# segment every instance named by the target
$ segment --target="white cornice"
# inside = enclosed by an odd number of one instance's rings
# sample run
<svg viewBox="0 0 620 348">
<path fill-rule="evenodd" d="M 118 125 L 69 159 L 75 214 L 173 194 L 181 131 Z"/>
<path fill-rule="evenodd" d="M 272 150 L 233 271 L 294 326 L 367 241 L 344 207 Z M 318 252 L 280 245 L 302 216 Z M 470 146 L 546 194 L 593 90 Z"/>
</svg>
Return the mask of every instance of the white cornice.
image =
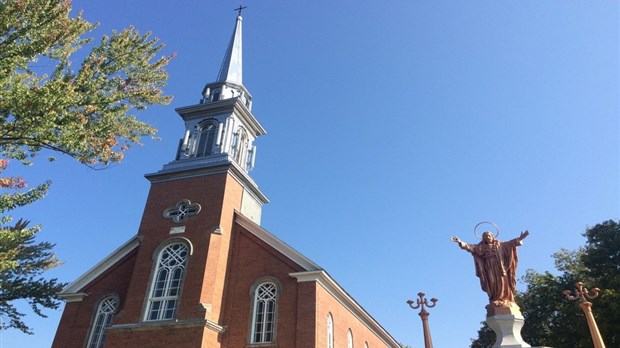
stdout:
<svg viewBox="0 0 620 348">
<path fill-rule="evenodd" d="M 212 115 L 221 112 L 230 110 L 235 113 L 244 124 L 248 130 L 252 132 L 257 137 L 266 134 L 266 131 L 249 109 L 244 104 L 238 97 L 235 97 L 211 103 L 196 104 L 194 105 L 176 108 L 175 111 L 185 120 L 192 119 L 198 117 L 203 117 L 208 114 Z"/>
<path fill-rule="evenodd" d="M 141 237 L 136 235 L 114 251 L 101 261 L 81 276 L 64 288 L 58 295 L 60 297 L 69 302 L 81 301 L 86 295 L 80 292 L 83 288 L 114 265 L 133 250 L 138 247 L 142 239 Z"/>
<path fill-rule="evenodd" d="M 81 302 L 84 298 L 88 296 L 88 294 L 81 292 L 77 293 L 63 294 L 62 292 L 57 295 L 66 302 Z"/>
<path fill-rule="evenodd" d="M 319 266 L 291 247 L 264 229 L 247 218 L 240 214 L 236 214 L 235 218 L 235 222 L 260 239 L 299 265 L 307 271 L 316 271 L 321 269 Z"/>
<path fill-rule="evenodd" d="M 400 347 L 397 341 L 376 321 L 339 285 L 323 270 L 314 270 L 316 271 L 298 272 L 289 274 L 291 277 L 296 278 L 298 282 L 317 282 L 352 314 L 363 323 L 383 341 L 387 346 L 396 348 Z"/>
</svg>

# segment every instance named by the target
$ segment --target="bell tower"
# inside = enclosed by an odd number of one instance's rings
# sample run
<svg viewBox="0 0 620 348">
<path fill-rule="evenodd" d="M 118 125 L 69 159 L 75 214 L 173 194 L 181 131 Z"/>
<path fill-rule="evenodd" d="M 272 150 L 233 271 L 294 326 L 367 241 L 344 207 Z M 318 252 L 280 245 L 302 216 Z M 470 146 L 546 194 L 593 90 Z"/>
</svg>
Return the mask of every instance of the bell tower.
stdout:
<svg viewBox="0 0 620 348">
<path fill-rule="evenodd" d="M 254 141 L 266 132 L 251 111 L 252 97 L 242 83 L 242 17 L 238 15 L 232 36 L 216 81 L 205 85 L 200 103 L 175 109 L 186 125 L 174 159 L 157 172 L 145 175 L 151 185 L 138 234 L 140 245 L 137 252 L 134 270 L 121 309 L 107 332 L 106 347 L 121 347 L 136 346 L 165 347 L 168 340 L 187 346 L 215 347 L 226 328 L 223 318 L 223 311 L 231 252 L 231 236 L 236 213 L 242 215 L 260 225 L 262 206 L 269 202 L 249 175 L 255 163 L 256 149 Z"/>
<path fill-rule="evenodd" d="M 148 179 L 152 181 L 193 175 L 197 172 L 216 172 L 226 169 L 243 183 L 245 190 L 241 212 L 259 225 L 262 205 L 268 201 L 248 174 L 254 167 L 257 151 L 254 141 L 266 132 L 252 113 L 252 97 L 242 82 L 242 18 L 239 14 L 216 81 L 206 84 L 199 104 L 177 108 L 176 112 L 182 117 L 185 125 L 185 132 L 179 143 L 175 160 L 165 165 L 159 172 L 147 175 Z"/>
</svg>

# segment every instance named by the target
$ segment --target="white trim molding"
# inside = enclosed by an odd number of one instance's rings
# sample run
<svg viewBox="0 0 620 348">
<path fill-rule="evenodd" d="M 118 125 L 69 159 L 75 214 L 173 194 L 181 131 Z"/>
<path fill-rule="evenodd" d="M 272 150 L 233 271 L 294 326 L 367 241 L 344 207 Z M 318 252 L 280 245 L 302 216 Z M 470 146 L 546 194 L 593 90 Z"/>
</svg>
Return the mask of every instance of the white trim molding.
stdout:
<svg viewBox="0 0 620 348">
<path fill-rule="evenodd" d="M 76 293 L 66 294 L 60 293 L 57 295 L 67 303 L 72 302 L 79 302 L 83 301 L 84 298 L 88 296 L 88 294 L 83 292 L 78 292 L 80 293 Z"/>
<path fill-rule="evenodd" d="M 188 320 L 177 320 L 157 321 L 153 321 L 136 323 L 111 325 L 107 330 L 130 331 L 142 331 L 166 328 L 173 328 L 204 327 L 221 334 L 227 330 L 227 326 L 223 326 L 206 319 L 190 319 Z"/>
</svg>

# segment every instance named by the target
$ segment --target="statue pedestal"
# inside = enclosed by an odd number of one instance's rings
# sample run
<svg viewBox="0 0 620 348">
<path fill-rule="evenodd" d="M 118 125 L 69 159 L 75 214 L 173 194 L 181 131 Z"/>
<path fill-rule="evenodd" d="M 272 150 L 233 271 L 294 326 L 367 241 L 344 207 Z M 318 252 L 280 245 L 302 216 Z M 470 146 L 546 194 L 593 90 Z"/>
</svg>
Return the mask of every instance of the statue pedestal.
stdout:
<svg viewBox="0 0 620 348">
<path fill-rule="evenodd" d="M 524 322 L 523 315 L 507 314 L 505 315 L 496 315 L 487 317 L 486 322 L 489 327 L 491 327 L 496 334 L 496 341 L 492 348 L 513 348 L 532 347 L 524 341 L 521 336 L 521 332 Z"/>
<path fill-rule="evenodd" d="M 521 336 L 521 330 L 524 324 L 524 318 L 521 313 L 519 307 L 514 303 L 508 306 L 503 306 L 487 305 L 487 317 L 486 322 L 489 327 L 492 328 L 496 335 L 496 341 L 492 348 L 520 348 L 531 347 L 531 346 L 524 341 Z M 533 347 L 534 348 L 549 348 L 547 347 Z"/>
</svg>

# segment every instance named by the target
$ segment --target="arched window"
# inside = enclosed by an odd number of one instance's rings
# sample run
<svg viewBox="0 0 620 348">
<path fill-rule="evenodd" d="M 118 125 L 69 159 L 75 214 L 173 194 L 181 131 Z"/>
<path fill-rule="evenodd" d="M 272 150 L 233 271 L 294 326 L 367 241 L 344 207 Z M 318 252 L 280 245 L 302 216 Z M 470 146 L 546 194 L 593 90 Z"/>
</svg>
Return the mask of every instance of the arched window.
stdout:
<svg viewBox="0 0 620 348">
<path fill-rule="evenodd" d="M 211 100 L 213 102 L 220 101 L 221 89 L 215 89 L 213 92 Z"/>
<path fill-rule="evenodd" d="M 200 136 L 197 150 L 196 151 L 196 156 L 205 156 L 209 155 L 213 153 L 214 144 L 218 135 L 217 132 L 218 130 L 217 123 L 213 121 L 209 121 L 201 126 Z"/>
<path fill-rule="evenodd" d="M 327 348 L 334 348 L 334 344 L 333 325 L 333 319 L 331 313 L 327 315 Z"/>
<path fill-rule="evenodd" d="M 102 299 L 99 304 L 96 311 L 88 341 L 87 348 L 99 348 L 103 347 L 106 335 L 105 329 L 110 326 L 113 317 L 117 310 L 119 301 L 116 296 L 109 296 Z"/>
<path fill-rule="evenodd" d="M 269 281 L 258 284 L 254 293 L 254 299 L 251 340 L 252 343 L 266 343 L 273 342 L 276 325 L 275 324 L 277 305 L 278 291 L 276 283 Z"/>
<path fill-rule="evenodd" d="M 158 256 L 156 267 L 154 274 L 145 317 L 146 321 L 175 319 L 181 287 L 189 252 L 188 246 L 184 243 L 177 242 L 169 245 L 162 249 Z"/>
<path fill-rule="evenodd" d="M 353 348 L 353 338 L 352 331 L 349 329 L 347 333 L 347 348 Z"/>
<path fill-rule="evenodd" d="M 235 136 L 233 143 L 232 154 L 235 160 L 243 169 L 247 169 L 247 157 L 249 144 L 249 140 L 246 131 L 241 127 L 238 132 Z"/>
<path fill-rule="evenodd" d="M 364 343 L 364 348 L 369 348 L 369 346 L 367 342 Z"/>
</svg>

